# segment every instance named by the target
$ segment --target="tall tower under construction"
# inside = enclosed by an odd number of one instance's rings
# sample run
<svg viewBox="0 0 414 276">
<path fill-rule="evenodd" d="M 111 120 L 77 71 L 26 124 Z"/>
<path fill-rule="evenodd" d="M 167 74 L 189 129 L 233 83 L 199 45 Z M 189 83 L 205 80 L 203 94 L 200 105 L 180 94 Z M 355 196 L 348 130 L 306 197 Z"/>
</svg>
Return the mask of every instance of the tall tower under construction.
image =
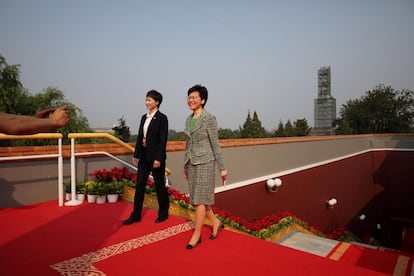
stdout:
<svg viewBox="0 0 414 276">
<path fill-rule="evenodd" d="M 314 126 L 312 130 L 312 135 L 331 135 L 335 134 L 333 124 L 336 119 L 336 100 L 331 94 L 331 73 L 330 66 L 326 67 L 321 67 L 318 71 L 317 77 L 318 79 L 318 98 L 314 100 Z"/>
</svg>

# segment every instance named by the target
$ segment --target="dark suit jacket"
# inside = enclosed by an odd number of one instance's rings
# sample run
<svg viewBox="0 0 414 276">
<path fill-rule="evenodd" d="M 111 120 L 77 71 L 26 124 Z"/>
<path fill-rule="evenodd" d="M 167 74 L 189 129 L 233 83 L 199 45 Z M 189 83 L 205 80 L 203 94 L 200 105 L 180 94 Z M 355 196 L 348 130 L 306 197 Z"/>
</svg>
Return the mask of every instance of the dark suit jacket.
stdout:
<svg viewBox="0 0 414 276">
<path fill-rule="evenodd" d="M 162 113 L 158 110 L 154 115 L 149 125 L 147 132 L 146 141 L 147 145 L 145 157 L 145 161 L 151 162 L 155 160 L 162 161 L 166 161 L 166 147 L 168 136 L 168 120 L 166 115 Z M 146 113 L 141 118 L 140 126 L 139 128 L 136 146 L 135 147 L 135 151 L 133 156 L 138 159 L 141 159 L 142 155 L 143 145 L 142 147 L 143 135 L 143 128 L 146 118 Z"/>
</svg>

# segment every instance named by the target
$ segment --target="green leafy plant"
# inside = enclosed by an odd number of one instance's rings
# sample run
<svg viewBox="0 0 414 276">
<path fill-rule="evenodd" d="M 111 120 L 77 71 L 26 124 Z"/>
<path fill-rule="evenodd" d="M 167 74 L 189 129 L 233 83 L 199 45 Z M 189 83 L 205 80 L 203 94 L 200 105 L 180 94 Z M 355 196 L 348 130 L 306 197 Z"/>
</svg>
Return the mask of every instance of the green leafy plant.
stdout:
<svg viewBox="0 0 414 276">
<path fill-rule="evenodd" d="M 97 183 L 96 184 L 96 195 L 99 196 L 103 196 L 108 194 L 109 189 L 108 184 L 100 182 L 99 182 Z"/>
<path fill-rule="evenodd" d="M 132 180 L 124 178 L 122 180 L 122 185 L 125 186 L 131 187 L 134 188 L 136 187 L 136 182 Z"/>
<path fill-rule="evenodd" d="M 86 181 L 85 184 L 85 190 L 86 194 L 93 195 L 97 195 L 97 189 L 98 187 L 96 182 L 94 181 Z"/>
<path fill-rule="evenodd" d="M 123 193 L 123 189 L 124 183 L 123 181 L 114 180 L 113 182 L 106 184 L 108 191 L 107 189 L 108 194 L 121 194 Z"/>
<path fill-rule="evenodd" d="M 64 191 L 67 193 L 71 193 L 71 181 L 69 180 L 65 180 L 63 184 L 64 184 Z"/>
<path fill-rule="evenodd" d="M 80 182 L 76 184 L 76 192 L 79 194 L 86 194 L 86 186 L 84 182 Z"/>
</svg>

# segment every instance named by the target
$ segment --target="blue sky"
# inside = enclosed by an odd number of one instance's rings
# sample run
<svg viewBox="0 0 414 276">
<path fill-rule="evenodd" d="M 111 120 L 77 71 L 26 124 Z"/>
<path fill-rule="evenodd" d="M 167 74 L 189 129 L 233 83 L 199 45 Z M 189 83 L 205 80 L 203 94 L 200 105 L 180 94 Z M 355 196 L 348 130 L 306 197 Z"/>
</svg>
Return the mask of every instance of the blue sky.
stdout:
<svg viewBox="0 0 414 276">
<path fill-rule="evenodd" d="M 206 109 L 216 115 L 219 127 L 235 130 L 244 123 L 248 112 L 256 111 L 264 127 L 269 131 L 280 123 L 305 118 L 312 127 L 314 123 L 314 100 L 317 96 L 317 70 L 324 66 L 331 66 L 332 96 L 337 99 L 337 112 L 347 100 L 359 98 L 379 84 L 389 85 L 398 90 L 405 89 L 414 90 L 414 1 L 410 0 L 296 0 L 282 1 L 272 0 L 241 1 L 225 0 L 218 1 L 184 0 L 120 1 L 76 0 L 72 1 L 54 0 L 0 0 L 0 54 L 4 56 L 9 64 L 21 64 L 21 83 L 34 95 L 49 86 L 57 87 L 64 92 L 67 99 L 82 109 L 92 127 L 112 127 L 123 115 L 132 132 L 136 132 L 140 117 L 145 111 L 145 93 L 154 88 L 165 95 L 161 110 L 169 116 L 170 129 L 183 131 L 185 119 L 190 113 L 186 103 L 186 93 L 189 87 L 198 83 L 206 86 L 210 93 Z"/>
</svg>

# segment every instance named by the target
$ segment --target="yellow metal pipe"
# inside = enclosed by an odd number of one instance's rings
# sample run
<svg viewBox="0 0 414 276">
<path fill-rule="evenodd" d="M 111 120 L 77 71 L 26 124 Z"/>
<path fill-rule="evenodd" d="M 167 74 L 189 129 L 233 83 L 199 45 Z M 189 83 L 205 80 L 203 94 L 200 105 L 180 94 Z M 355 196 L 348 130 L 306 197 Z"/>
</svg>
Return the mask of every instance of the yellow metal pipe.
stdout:
<svg viewBox="0 0 414 276">
<path fill-rule="evenodd" d="M 106 133 L 69 133 L 68 136 L 69 139 L 75 138 L 73 139 L 82 138 L 105 138 L 110 140 L 126 148 L 132 152 L 133 154 L 135 150 L 133 147 L 114 136 L 110 134 Z"/>
<path fill-rule="evenodd" d="M 135 152 L 135 148 L 112 135 L 107 133 L 69 133 L 68 136 L 69 139 L 73 139 L 92 138 L 106 138 L 128 149 L 133 153 Z M 170 169 L 169 168 L 165 168 L 166 175 L 170 175 L 172 173 Z"/>
<path fill-rule="evenodd" d="M 60 133 L 39 133 L 31 135 L 9 135 L 1 133 L 0 134 L 0 140 L 8 140 L 27 139 L 58 139 L 63 137 L 64 136 Z"/>
</svg>

